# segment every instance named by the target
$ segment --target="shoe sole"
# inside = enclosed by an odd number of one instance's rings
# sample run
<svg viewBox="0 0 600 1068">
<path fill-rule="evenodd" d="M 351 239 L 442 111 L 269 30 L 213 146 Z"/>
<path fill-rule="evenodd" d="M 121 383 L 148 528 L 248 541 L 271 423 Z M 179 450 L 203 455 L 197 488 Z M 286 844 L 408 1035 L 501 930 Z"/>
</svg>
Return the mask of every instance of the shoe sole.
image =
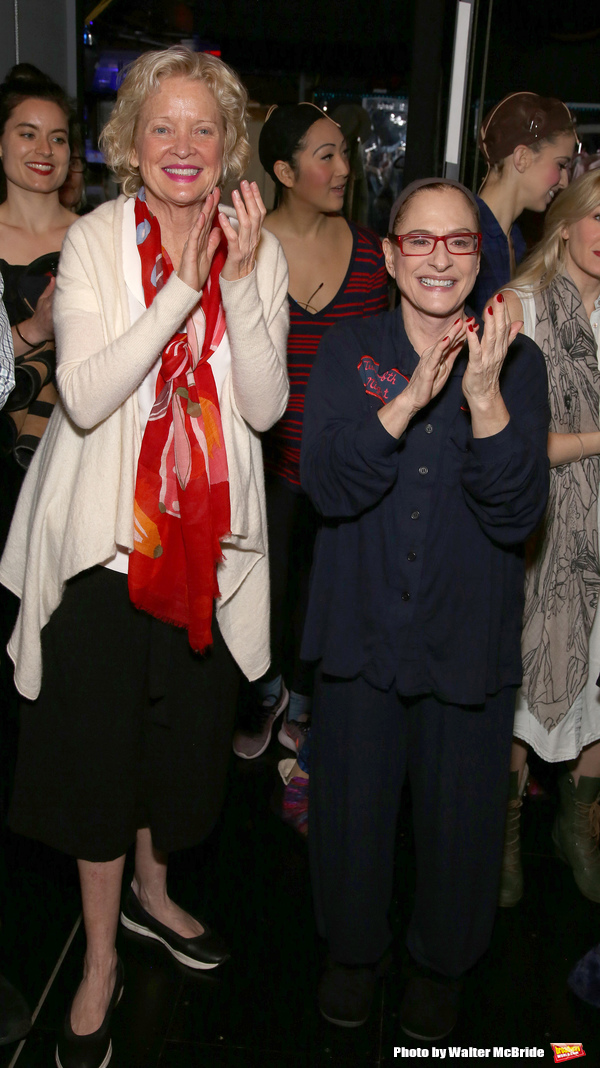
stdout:
<svg viewBox="0 0 600 1068">
<path fill-rule="evenodd" d="M 211 970 L 226 962 L 224 960 L 212 963 L 202 962 L 187 956 L 183 953 L 173 948 L 166 940 L 156 933 L 130 919 L 122 912 L 120 915 L 121 922 L 125 928 L 138 935 L 152 939 L 161 943 L 178 962 L 186 966 L 196 970 Z"/>
<path fill-rule="evenodd" d="M 295 754 L 299 753 L 297 747 L 293 739 L 288 735 L 284 725 L 282 725 L 277 736 L 279 743 L 290 750 Z"/>
<path fill-rule="evenodd" d="M 410 1037 L 427 1042 L 434 1042 L 443 1039 L 453 1031 L 456 1025 L 456 1021 L 451 1027 L 442 1033 L 434 1035 L 423 1035 L 410 1030 L 401 1023 L 400 1025 L 403 1032 Z"/>
<path fill-rule="evenodd" d="M 355 1021 L 341 1020 L 327 1015 L 320 1007 L 319 1010 L 324 1019 L 337 1026 L 347 1028 L 354 1028 L 362 1026 L 368 1021 L 368 1014 L 363 1019 Z"/>
<path fill-rule="evenodd" d="M 236 749 L 234 744 L 232 747 L 235 755 L 242 759 L 249 760 L 255 759 L 262 755 L 266 750 L 271 740 L 273 728 L 278 718 L 286 709 L 289 703 L 289 693 L 286 688 L 281 700 L 281 705 L 273 714 L 273 721 L 264 743 L 261 748 L 252 754 L 246 754 Z M 294 745 L 294 752 L 296 751 Z"/>
<path fill-rule="evenodd" d="M 109 1042 L 109 1047 L 106 1056 L 98 1068 L 107 1068 L 112 1058 L 112 1039 Z M 58 1046 L 55 1053 L 55 1061 L 58 1068 L 63 1068 L 62 1062 L 61 1062 L 58 1051 Z"/>
<path fill-rule="evenodd" d="M 497 903 L 499 908 L 512 908 L 519 904 L 524 894 L 520 894 L 517 898 L 499 898 Z"/>
</svg>

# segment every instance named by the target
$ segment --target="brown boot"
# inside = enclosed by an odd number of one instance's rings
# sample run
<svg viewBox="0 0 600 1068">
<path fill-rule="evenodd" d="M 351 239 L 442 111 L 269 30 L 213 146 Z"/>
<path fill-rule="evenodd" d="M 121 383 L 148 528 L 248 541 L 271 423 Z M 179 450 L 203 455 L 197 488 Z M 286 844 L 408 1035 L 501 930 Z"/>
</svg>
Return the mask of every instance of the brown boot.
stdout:
<svg viewBox="0 0 600 1068">
<path fill-rule="evenodd" d="M 498 903 L 499 907 L 513 907 L 521 900 L 523 893 L 523 876 L 521 858 L 520 823 L 522 800 L 528 776 L 528 768 L 526 764 L 519 784 L 519 771 L 511 772 L 502 864 Z"/>
<path fill-rule="evenodd" d="M 559 858 L 571 866 L 576 883 L 583 895 L 596 903 L 600 903 L 600 854 L 598 846 L 600 831 L 600 779 L 581 775 L 576 787 L 571 773 L 567 771 L 559 777 L 560 804 L 552 832 L 552 836 Z"/>
</svg>

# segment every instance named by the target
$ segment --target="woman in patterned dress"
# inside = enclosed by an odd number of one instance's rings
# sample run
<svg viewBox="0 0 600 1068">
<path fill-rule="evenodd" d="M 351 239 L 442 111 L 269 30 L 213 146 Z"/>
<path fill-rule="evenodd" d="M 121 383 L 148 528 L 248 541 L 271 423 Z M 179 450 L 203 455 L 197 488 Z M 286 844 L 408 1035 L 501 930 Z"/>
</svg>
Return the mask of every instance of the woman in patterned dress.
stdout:
<svg viewBox="0 0 600 1068">
<path fill-rule="evenodd" d="M 596 682 L 600 668 L 600 620 L 597 611 L 600 577 L 598 538 L 598 500 L 600 461 L 598 340 L 600 328 L 600 173 L 594 170 L 573 182 L 548 209 L 543 239 L 520 270 L 513 289 L 504 292 L 512 319 L 524 320 L 523 332 L 534 338 L 546 357 L 551 415 L 548 449 L 552 471 L 549 502 L 545 520 L 530 549 L 522 646 L 524 679 L 517 703 L 511 770 L 511 786 L 500 905 L 515 905 L 522 895 L 522 876 L 519 853 L 519 812 L 527 775 L 526 760 L 528 745 L 544 760 L 568 764 L 559 779 L 560 805 L 552 834 L 559 856 L 572 866 L 577 885 L 585 896 L 600 903 L 600 856 L 598 849 L 600 782 L 600 694 Z"/>
</svg>

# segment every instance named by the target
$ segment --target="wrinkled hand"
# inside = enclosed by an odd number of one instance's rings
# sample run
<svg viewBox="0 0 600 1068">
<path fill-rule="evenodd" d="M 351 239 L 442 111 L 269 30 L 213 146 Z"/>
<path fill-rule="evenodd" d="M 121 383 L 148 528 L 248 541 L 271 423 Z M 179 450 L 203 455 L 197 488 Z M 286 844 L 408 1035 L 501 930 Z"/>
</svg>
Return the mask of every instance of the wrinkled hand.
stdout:
<svg viewBox="0 0 600 1068">
<path fill-rule="evenodd" d="M 511 322 L 506 303 L 500 293 L 486 307 L 483 314 L 484 324 L 484 332 L 481 342 L 473 329 L 467 329 L 467 337 L 469 352 L 469 360 L 463 379 L 463 392 L 472 411 L 475 406 L 486 406 L 495 402 L 500 395 L 499 377 L 508 348 L 523 325 L 521 321 Z"/>
<path fill-rule="evenodd" d="M 438 395 L 448 380 L 456 359 L 465 342 L 467 323 L 461 316 L 453 325 L 446 335 L 422 354 L 408 385 L 396 398 L 378 411 L 378 417 L 388 433 L 397 438 L 401 437 L 414 415 Z"/>
<path fill-rule="evenodd" d="M 233 281 L 246 276 L 251 273 L 254 267 L 256 252 L 260 239 L 262 225 L 267 213 L 256 182 L 241 181 L 241 192 L 236 190 L 231 194 L 238 221 L 238 228 L 236 232 L 227 216 L 221 212 L 219 221 L 228 243 L 228 255 L 221 274 L 224 279 Z"/>
<path fill-rule="evenodd" d="M 220 190 L 216 188 L 206 198 L 203 208 L 194 224 L 184 247 L 178 272 L 179 278 L 192 288 L 199 292 L 203 289 L 211 269 L 212 261 L 221 239 L 221 231 L 217 228 L 213 229 L 214 218 L 220 198 Z"/>
<path fill-rule="evenodd" d="M 424 407 L 441 391 L 449 376 L 457 356 L 464 344 L 467 331 L 467 322 L 462 317 L 455 322 L 447 335 L 422 354 L 408 386 L 404 393 L 407 400 L 410 398 L 411 403 L 416 411 Z"/>
<path fill-rule="evenodd" d="M 56 284 L 55 276 L 51 276 L 50 281 L 38 299 L 33 316 L 27 322 L 27 328 L 22 331 L 26 333 L 27 339 L 33 346 L 53 339 L 54 335 L 53 316 L 52 312 L 53 306 L 53 297 Z"/>
</svg>

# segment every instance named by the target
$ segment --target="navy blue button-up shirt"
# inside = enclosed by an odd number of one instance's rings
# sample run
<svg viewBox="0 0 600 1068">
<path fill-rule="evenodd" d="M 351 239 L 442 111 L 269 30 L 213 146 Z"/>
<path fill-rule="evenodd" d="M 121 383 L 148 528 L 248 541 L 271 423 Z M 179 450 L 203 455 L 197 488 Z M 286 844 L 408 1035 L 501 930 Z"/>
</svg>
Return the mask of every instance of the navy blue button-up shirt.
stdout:
<svg viewBox="0 0 600 1068">
<path fill-rule="evenodd" d="M 406 337 L 400 311 L 333 327 L 321 343 L 307 389 L 301 460 L 302 485 L 325 520 L 317 538 L 302 653 L 306 659 L 321 660 L 324 672 L 349 679 L 361 675 L 375 687 L 387 690 L 394 682 L 402 694 L 433 693 L 456 704 L 481 704 L 487 694 L 521 681 L 520 639 L 524 578 L 523 543 L 543 516 L 548 490 L 547 434 L 549 418 L 546 371 L 542 354 L 533 342 L 521 335 L 512 343 L 501 376 L 502 393 L 511 422 L 493 437 L 474 439 L 461 382 L 468 358 L 461 354 L 442 393 L 414 418 L 399 442 L 384 429 L 376 412 L 406 386 L 419 358 Z"/>
<path fill-rule="evenodd" d="M 509 283 L 511 276 L 510 254 L 508 239 L 490 208 L 480 197 L 476 197 L 480 213 L 482 238 L 480 268 L 475 285 L 469 297 L 469 303 L 478 315 L 482 315 L 486 303 L 496 291 Z M 516 223 L 510 228 L 516 266 L 520 263 L 526 252 L 526 244 L 521 231 Z"/>
</svg>

